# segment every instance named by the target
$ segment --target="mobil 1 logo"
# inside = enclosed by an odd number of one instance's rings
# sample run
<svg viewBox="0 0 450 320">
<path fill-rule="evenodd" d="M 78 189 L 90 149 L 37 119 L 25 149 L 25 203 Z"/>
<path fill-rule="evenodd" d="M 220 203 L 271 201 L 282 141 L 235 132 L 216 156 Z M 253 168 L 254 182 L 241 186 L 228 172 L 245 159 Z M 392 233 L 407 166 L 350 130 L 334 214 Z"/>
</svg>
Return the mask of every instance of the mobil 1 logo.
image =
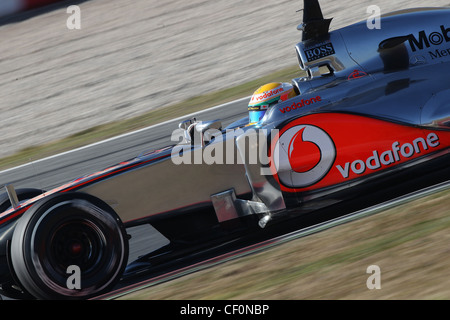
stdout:
<svg viewBox="0 0 450 320">
<path fill-rule="evenodd" d="M 332 43 L 330 42 L 325 42 L 327 43 L 322 43 L 311 48 L 308 48 L 304 50 L 306 56 L 308 61 L 309 62 L 317 60 L 321 58 L 335 54 L 335 51 Z"/>
<path fill-rule="evenodd" d="M 428 48 L 450 42 L 450 29 L 443 25 L 441 25 L 439 31 L 435 31 L 427 34 L 424 30 L 420 31 L 416 36 L 412 34 L 409 37 L 409 43 L 412 50 L 414 52 Z"/>
</svg>

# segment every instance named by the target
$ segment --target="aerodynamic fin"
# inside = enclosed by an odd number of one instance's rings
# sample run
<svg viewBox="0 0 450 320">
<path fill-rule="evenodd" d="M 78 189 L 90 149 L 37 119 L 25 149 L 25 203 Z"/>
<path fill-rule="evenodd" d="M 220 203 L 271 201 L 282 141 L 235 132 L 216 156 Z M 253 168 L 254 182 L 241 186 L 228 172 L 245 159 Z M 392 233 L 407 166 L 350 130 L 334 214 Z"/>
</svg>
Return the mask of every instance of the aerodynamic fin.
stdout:
<svg viewBox="0 0 450 320">
<path fill-rule="evenodd" d="M 303 31 L 302 41 L 306 41 L 312 39 L 319 38 L 328 34 L 330 25 L 332 19 L 324 19 L 320 5 L 318 0 L 304 0 L 303 19 L 303 23 L 297 27 L 298 29 Z"/>
</svg>

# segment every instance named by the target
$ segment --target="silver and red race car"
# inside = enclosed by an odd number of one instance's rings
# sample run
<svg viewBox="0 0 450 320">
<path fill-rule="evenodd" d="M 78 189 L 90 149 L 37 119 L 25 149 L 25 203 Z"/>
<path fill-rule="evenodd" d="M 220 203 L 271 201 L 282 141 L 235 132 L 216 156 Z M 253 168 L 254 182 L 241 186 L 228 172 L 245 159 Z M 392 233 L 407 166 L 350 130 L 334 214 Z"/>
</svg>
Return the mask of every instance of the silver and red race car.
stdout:
<svg viewBox="0 0 450 320">
<path fill-rule="evenodd" d="M 308 75 L 291 81 L 296 95 L 269 108 L 260 121 L 249 125 L 248 118 L 223 128 L 220 121 L 199 122 L 193 119 L 182 122 L 173 135 L 176 144 L 123 162 L 96 173 L 79 178 L 52 190 L 23 189 L 15 190 L 10 184 L 0 199 L 0 293 L 15 298 L 32 296 L 39 299 L 88 298 L 110 290 L 119 280 L 127 267 L 128 241 L 127 228 L 149 223 L 172 242 L 205 239 L 236 231 L 232 228 L 265 228 L 278 219 L 300 216 L 360 196 L 370 196 L 371 190 L 413 181 L 419 176 L 438 175 L 444 180 L 449 180 L 450 142 L 450 8 L 433 8 L 399 11 L 381 17 L 381 28 L 369 28 L 366 21 L 329 32 L 330 19 L 324 19 L 318 1 L 305 1 L 303 24 L 299 26 L 304 38 L 295 47 L 300 68 Z M 72 266 L 81 271 L 79 287 L 68 286 L 68 270 Z"/>
</svg>

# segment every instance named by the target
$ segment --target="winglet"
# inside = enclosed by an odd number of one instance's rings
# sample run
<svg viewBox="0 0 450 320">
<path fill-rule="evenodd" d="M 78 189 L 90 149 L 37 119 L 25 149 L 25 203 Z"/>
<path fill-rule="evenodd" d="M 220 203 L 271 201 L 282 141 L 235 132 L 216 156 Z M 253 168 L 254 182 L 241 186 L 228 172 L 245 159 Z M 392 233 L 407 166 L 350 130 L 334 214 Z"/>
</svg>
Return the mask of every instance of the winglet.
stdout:
<svg viewBox="0 0 450 320">
<path fill-rule="evenodd" d="M 319 38 L 328 34 L 330 25 L 332 19 L 324 19 L 322 11 L 318 0 L 304 0 L 303 19 L 303 23 L 297 27 L 298 29 L 303 31 L 302 41 L 305 41 L 316 38 Z"/>
</svg>

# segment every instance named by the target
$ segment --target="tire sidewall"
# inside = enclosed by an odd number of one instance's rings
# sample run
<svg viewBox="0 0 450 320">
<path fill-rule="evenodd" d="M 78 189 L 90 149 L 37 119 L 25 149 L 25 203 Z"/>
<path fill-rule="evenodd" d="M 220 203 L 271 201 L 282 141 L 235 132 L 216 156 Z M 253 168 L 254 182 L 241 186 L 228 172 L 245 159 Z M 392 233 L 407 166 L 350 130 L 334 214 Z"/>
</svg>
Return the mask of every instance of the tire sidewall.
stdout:
<svg viewBox="0 0 450 320">
<path fill-rule="evenodd" d="M 38 299 L 85 299 L 103 293 L 117 283 L 126 266 L 128 257 L 128 243 L 125 230 L 120 219 L 111 207 L 99 199 L 84 193 L 65 193 L 50 196 L 41 200 L 31 207 L 19 220 L 13 235 L 11 246 L 11 260 L 16 274 L 25 290 L 29 292 Z M 65 274 L 63 268 L 54 268 L 51 260 L 58 258 L 47 250 L 53 246 L 52 242 L 53 238 L 52 233 L 65 224 L 65 223 L 81 220 L 99 232 L 99 237 L 102 247 L 102 257 L 101 262 L 106 264 L 98 267 L 93 265 L 92 270 L 85 275 L 84 270 L 81 270 L 82 289 L 67 289 L 66 281 L 71 274 Z"/>
</svg>

